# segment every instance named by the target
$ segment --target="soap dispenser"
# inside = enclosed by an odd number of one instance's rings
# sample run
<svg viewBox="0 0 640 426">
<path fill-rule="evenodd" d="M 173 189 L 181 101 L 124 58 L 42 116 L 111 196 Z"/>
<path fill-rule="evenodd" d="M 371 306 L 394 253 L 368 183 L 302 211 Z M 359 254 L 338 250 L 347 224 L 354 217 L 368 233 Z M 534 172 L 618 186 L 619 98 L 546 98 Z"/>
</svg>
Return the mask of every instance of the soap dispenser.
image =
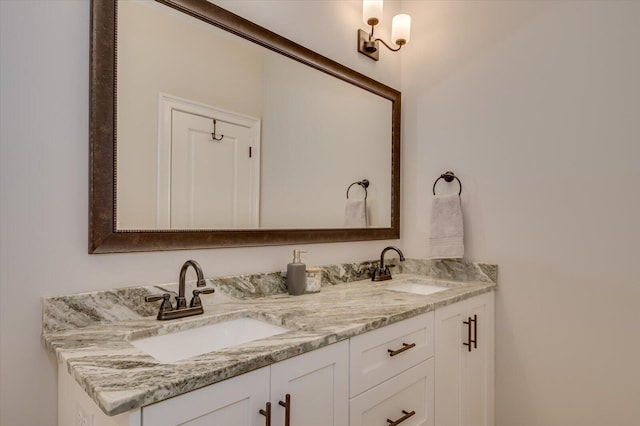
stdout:
<svg viewBox="0 0 640 426">
<path fill-rule="evenodd" d="M 293 251 L 293 261 L 287 265 L 286 285 L 289 295 L 300 295 L 304 293 L 306 289 L 306 265 L 301 262 L 300 253 L 307 253 L 297 249 Z"/>
</svg>

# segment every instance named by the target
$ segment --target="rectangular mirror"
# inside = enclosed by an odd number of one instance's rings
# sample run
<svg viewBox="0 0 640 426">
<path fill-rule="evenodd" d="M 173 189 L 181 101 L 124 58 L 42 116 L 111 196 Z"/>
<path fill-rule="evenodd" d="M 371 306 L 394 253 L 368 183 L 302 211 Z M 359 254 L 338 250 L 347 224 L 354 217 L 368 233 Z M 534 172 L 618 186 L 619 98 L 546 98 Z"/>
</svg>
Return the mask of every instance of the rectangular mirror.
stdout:
<svg viewBox="0 0 640 426">
<path fill-rule="evenodd" d="M 94 0 L 92 4 L 90 154 L 90 253 L 265 245 L 399 238 L 399 203 L 400 93 L 203 0 L 116 1 Z M 346 204 L 361 206 L 365 197 L 365 222 L 354 225 L 345 219 Z M 367 179 L 367 186 L 354 183 Z"/>
</svg>

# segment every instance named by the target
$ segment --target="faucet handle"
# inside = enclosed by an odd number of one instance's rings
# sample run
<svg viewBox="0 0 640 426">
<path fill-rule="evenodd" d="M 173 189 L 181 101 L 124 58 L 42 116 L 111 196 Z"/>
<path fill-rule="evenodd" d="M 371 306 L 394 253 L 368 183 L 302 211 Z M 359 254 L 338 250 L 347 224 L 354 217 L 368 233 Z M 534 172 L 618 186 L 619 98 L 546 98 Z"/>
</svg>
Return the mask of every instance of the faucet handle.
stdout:
<svg viewBox="0 0 640 426">
<path fill-rule="evenodd" d="M 145 301 L 148 302 L 153 302 L 161 300 L 163 300 L 162 304 L 160 306 L 160 312 L 169 311 L 173 310 L 173 307 L 170 301 L 171 294 L 167 293 L 162 294 L 164 295 L 158 296 L 160 295 L 155 295 L 145 296 Z"/>
<path fill-rule="evenodd" d="M 386 265 L 382 268 L 378 267 L 374 269 L 371 280 L 374 281 L 383 281 L 391 279 L 391 273 L 388 266 Z"/>
<path fill-rule="evenodd" d="M 193 292 L 193 298 L 192 298 L 190 303 L 190 307 L 198 307 L 202 305 L 201 300 L 199 296 L 199 294 L 210 294 L 215 292 L 215 288 L 205 288 L 203 289 L 194 289 Z"/>
</svg>

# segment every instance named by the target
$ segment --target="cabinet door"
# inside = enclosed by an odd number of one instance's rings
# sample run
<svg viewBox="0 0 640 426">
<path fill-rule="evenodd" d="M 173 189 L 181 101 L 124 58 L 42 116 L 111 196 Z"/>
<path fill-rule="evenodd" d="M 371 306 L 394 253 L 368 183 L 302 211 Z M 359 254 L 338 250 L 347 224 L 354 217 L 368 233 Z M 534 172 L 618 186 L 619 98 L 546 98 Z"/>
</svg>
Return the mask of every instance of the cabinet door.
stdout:
<svg viewBox="0 0 640 426">
<path fill-rule="evenodd" d="M 142 426 L 174 426 L 178 425 L 191 426 L 265 426 L 265 417 L 259 414 L 259 410 L 264 407 L 269 398 L 269 366 L 255 371 L 154 404 L 142 409 Z"/>
<path fill-rule="evenodd" d="M 462 377 L 464 381 L 463 391 L 463 398 L 464 402 L 462 414 L 463 420 L 463 425 L 474 426 L 490 426 L 494 424 L 494 293 L 490 292 L 467 300 L 467 310 L 465 315 L 471 318 L 477 318 L 472 328 L 472 333 L 476 342 L 470 353 L 465 345 L 463 352 Z M 464 325 L 463 334 L 467 331 L 468 326 Z"/>
<path fill-rule="evenodd" d="M 465 320 L 465 302 L 458 302 L 435 310 L 435 423 L 439 426 L 462 426 L 462 391 L 463 387 L 462 366 L 463 349 L 467 350 L 463 344 L 463 327 L 464 329 L 464 339 L 466 339 L 466 326 L 462 325 Z"/>
<path fill-rule="evenodd" d="M 436 310 L 435 315 L 435 417 L 437 426 L 493 426 L 494 420 L 494 293 L 490 292 Z"/>
<path fill-rule="evenodd" d="M 348 424 L 348 341 L 344 341 L 271 365 L 271 386 L 272 426 L 285 426 L 285 408 L 278 403 L 286 401 L 286 394 L 290 395 L 290 426 L 344 426 Z"/>
</svg>

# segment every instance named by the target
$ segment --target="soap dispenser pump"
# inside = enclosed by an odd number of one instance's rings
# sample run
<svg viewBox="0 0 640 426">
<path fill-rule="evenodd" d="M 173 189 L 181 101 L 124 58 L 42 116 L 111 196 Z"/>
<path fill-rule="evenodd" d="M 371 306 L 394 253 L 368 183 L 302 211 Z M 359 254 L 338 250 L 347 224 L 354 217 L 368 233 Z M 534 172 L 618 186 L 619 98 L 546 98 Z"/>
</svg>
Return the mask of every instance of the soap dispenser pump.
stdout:
<svg viewBox="0 0 640 426">
<path fill-rule="evenodd" d="M 304 293 L 306 289 L 306 265 L 302 263 L 300 255 L 305 252 L 297 249 L 293 251 L 293 261 L 287 265 L 286 285 L 289 295 L 300 295 Z"/>
</svg>

